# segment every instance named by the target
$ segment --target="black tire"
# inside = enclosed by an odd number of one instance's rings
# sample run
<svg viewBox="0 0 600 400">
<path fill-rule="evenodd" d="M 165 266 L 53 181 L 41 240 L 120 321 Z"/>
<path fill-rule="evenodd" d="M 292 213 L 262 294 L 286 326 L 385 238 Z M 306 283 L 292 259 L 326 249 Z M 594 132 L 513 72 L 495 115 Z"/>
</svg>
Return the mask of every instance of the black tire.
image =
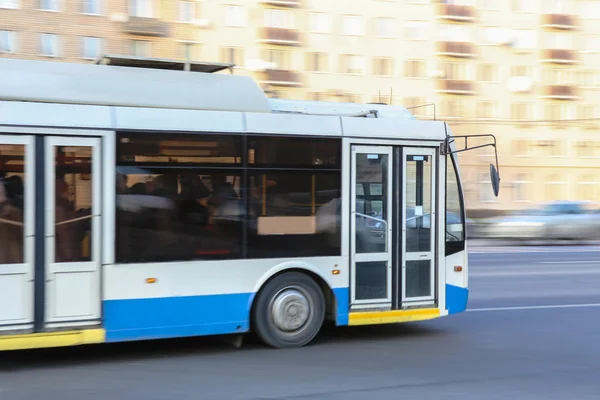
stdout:
<svg viewBox="0 0 600 400">
<path fill-rule="evenodd" d="M 289 272 L 276 277 L 266 284 L 259 292 L 253 306 L 252 313 L 252 319 L 253 329 L 260 340 L 270 347 L 279 348 L 295 348 L 304 346 L 311 342 L 319 332 L 324 322 L 326 310 L 325 298 L 320 287 L 312 278 L 305 274 L 297 272 Z M 280 306 L 275 308 L 280 310 L 282 305 L 291 305 L 289 311 L 298 315 L 297 311 L 301 309 L 307 309 L 306 321 L 302 322 L 303 317 L 298 317 L 296 324 L 302 324 L 287 331 L 280 328 L 276 322 L 272 312 L 274 303 Z M 286 304 L 284 297 L 288 300 Z"/>
</svg>

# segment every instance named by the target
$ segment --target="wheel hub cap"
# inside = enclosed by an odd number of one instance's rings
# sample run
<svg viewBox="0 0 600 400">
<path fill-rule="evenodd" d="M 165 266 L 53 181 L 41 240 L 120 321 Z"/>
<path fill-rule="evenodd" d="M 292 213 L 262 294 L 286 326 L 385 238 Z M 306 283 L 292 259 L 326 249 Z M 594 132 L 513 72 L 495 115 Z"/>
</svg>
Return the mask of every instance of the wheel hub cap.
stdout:
<svg viewBox="0 0 600 400">
<path fill-rule="evenodd" d="M 292 289 L 282 291 L 274 300 L 272 308 L 272 315 L 275 325 L 281 330 L 290 332 L 298 330 L 305 324 L 309 317 L 309 302 L 302 292 Z"/>
</svg>

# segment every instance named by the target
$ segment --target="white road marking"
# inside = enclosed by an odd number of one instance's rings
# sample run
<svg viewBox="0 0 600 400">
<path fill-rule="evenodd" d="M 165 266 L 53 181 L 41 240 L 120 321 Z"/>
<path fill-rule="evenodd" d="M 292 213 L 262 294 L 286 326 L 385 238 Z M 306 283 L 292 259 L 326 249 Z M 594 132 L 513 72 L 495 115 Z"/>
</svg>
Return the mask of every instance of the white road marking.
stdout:
<svg viewBox="0 0 600 400">
<path fill-rule="evenodd" d="M 536 262 L 536 264 L 590 264 L 599 263 L 600 261 L 600 260 L 569 260 L 565 261 L 544 261 Z"/>
<path fill-rule="evenodd" d="M 587 304 L 577 304 L 555 305 L 531 306 L 503 307 L 487 308 L 475 308 L 465 310 L 468 312 L 477 312 L 500 311 L 508 311 L 525 310 L 548 309 L 576 308 L 593 308 L 600 307 L 600 303 L 591 303 Z"/>
<path fill-rule="evenodd" d="M 596 253 L 600 252 L 600 248 L 598 247 L 560 248 L 547 247 L 539 248 L 527 248 L 505 247 L 486 247 L 484 248 L 472 248 L 468 250 L 469 254 L 478 254 L 503 253 L 507 254 L 536 253 Z"/>
</svg>

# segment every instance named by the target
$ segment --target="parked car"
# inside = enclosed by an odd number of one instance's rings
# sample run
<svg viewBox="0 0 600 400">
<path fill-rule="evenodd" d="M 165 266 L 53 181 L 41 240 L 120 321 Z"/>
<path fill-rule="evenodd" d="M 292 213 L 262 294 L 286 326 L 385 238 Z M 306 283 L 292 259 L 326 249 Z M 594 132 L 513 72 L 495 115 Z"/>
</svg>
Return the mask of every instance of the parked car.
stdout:
<svg viewBox="0 0 600 400">
<path fill-rule="evenodd" d="M 544 240 L 594 240 L 600 238 L 600 214 L 592 202 L 559 201 L 544 204 L 539 208 L 514 212 L 509 215 L 487 218 L 477 221 L 474 236 L 482 238 Z"/>
</svg>

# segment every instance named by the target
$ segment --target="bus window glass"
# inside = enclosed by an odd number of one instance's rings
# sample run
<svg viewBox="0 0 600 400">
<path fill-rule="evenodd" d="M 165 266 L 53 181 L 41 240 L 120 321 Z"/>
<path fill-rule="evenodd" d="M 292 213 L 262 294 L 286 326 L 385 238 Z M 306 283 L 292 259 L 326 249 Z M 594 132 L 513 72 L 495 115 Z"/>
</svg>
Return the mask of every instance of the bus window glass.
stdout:
<svg viewBox="0 0 600 400">
<path fill-rule="evenodd" d="M 138 164 L 159 164 L 168 165 L 179 164 L 212 165 L 216 164 L 241 165 L 242 145 L 241 137 L 230 135 L 211 135 L 171 134 L 158 136 L 151 134 L 128 133 L 120 136 L 118 143 L 118 161 L 120 165 L 131 163 Z"/>
<path fill-rule="evenodd" d="M 267 136 L 256 136 L 249 138 L 248 153 L 248 164 L 249 168 L 256 167 L 297 168 L 310 168 L 341 169 L 341 148 L 339 139 L 279 137 Z"/>
<path fill-rule="evenodd" d="M 250 196 L 248 228 L 248 255 L 252 258 L 265 258 L 339 255 L 339 222 L 340 176 L 339 172 L 321 171 L 285 171 L 273 173 L 263 173 L 258 171 L 250 176 Z"/>
<path fill-rule="evenodd" d="M 25 145 L 6 145 L 0 144 L 0 264 L 18 264 L 24 262 L 24 180 L 24 163 Z"/>
<path fill-rule="evenodd" d="M 339 255 L 341 250 L 340 239 L 340 204 L 341 178 L 338 166 L 340 141 L 315 139 L 292 140 L 287 138 L 267 137 L 248 138 L 248 154 L 242 158 L 243 137 L 231 135 L 144 135 L 120 134 L 118 142 L 117 188 L 117 261 L 126 263 L 195 260 Z M 252 154 L 260 157 L 260 162 L 251 159 Z M 320 163 L 321 159 L 329 159 L 329 164 Z M 294 142 L 290 147 L 286 140 Z"/>
<path fill-rule="evenodd" d="M 242 240 L 244 209 L 241 199 L 242 186 L 241 157 L 241 138 L 227 135 L 213 136 L 201 135 L 139 135 L 123 134 L 119 139 L 117 178 L 117 262 L 147 262 L 213 259 L 233 259 L 242 257 Z"/>
<path fill-rule="evenodd" d="M 339 255 L 341 251 L 340 213 L 341 179 L 341 142 L 336 139 L 276 137 L 270 136 L 256 136 L 248 138 L 249 212 L 248 219 L 248 256 L 252 258 L 299 257 Z"/>
<path fill-rule="evenodd" d="M 60 263 L 69 262 L 83 262 L 92 260 L 92 242 L 99 239 L 92 236 L 92 148 L 87 146 L 55 146 L 54 150 L 56 179 L 55 184 L 55 245 L 54 262 Z"/>
<path fill-rule="evenodd" d="M 463 242 L 465 238 L 463 214 L 461 200 L 459 183 L 453 160 L 451 156 L 447 156 L 447 162 L 446 175 L 447 179 L 446 190 L 446 242 Z"/>
</svg>

